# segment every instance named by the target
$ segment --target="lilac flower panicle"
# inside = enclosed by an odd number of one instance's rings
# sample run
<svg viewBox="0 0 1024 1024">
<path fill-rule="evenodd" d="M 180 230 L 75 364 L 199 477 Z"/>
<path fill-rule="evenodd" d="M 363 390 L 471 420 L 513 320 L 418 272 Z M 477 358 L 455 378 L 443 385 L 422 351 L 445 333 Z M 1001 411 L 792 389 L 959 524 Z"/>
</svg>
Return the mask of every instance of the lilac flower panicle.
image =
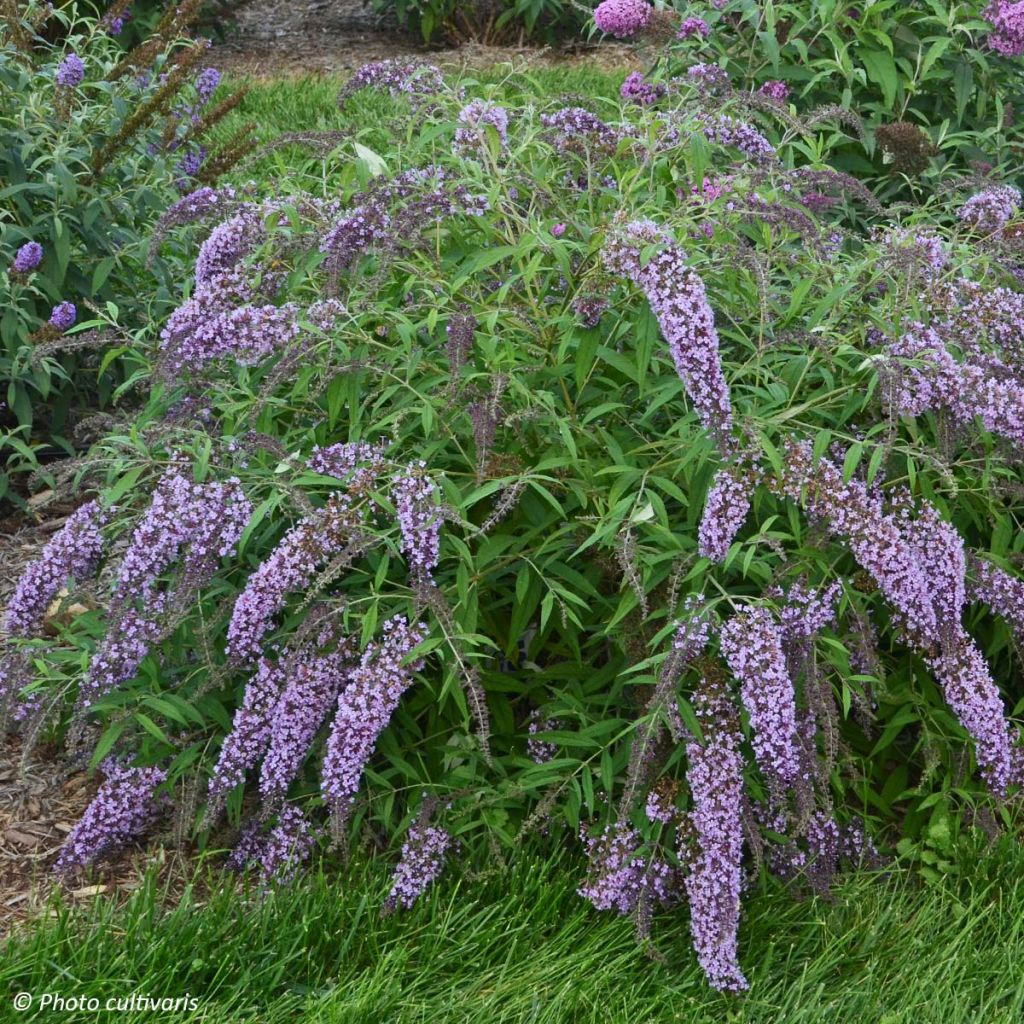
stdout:
<svg viewBox="0 0 1024 1024">
<path fill-rule="evenodd" d="M 425 468 L 425 462 L 409 465 L 405 471 L 396 475 L 392 482 L 392 496 L 395 503 L 402 540 L 401 548 L 414 574 L 428 580 L 439 561 L 440 543 L 441 513 L 436 503 L 437 489 L 433 481 L 422 472 Z"/>
<path fill-rule="evenodd" d="M 278 810 L 276 823 L 267 834 L 263 834 L 258 820 L 254 820 L 245 828 L 239 841 L 227 862 L 228 867 L 238 871 L 252 867 L 257 868 L 262 886 L 267 887 L 273 884 L 284 885 L 291 881 L 299 867 L 309 859 L 316 845 L 316 833 L 310 820 L 296 804 L 286 804 Z"/>
<path fill-rule="evenodd" d="M 652 15 L 652 8 L 646 0 L 603 0 L 594 11 L 594 23 L 601 32 L 621 38 L 629 38 L 647 27 Z"/>
<path fill-rule="evenodd" d="M 1024 55 L 1024 3 L 1019 0 L 994 0 L 982 11 L 982 16 L 991 23 L 992 29 L 987 39 L 989 47 L 1003 56 L 1012 57 Z"/>
<path fill-rule="evenodd" d="M 1021 193 L 1016 187 L 1005 185 L 996 185 L 972 196 L 962 205 L 957 215 L 960 221 L 980 233 L 986 235 L 998 234 L 1021 208 Z"/>
<path fill-rule="evenodd" d="M 693 805 L 688 817 L 697 846 L 685 882 L 691 917 L 691 931 L 699 962 L 715 989 L 740 991 L 748 986 L 737 959 L 737 935 L 740 913 L 741 865 L 743 841 L 742 812 L 743 790 L 743 765 L 735 711 L 728 707 L 725 697 L 698 690 L 694 710 L 700 720 L 705 743 L 687 743 L 687 779 L 691 789 Z"/>
<path fill-rule="evenodd" d="M 577 891 L 598 910 L 615 910 L 622 915 L 629 914 L 635 907 L 643 889 L 645 858 L 638 853 L 641 843 L 639 832 L 623 823 L 608 826 L 597 836 L 584 836 L 589 863 L 587 880 Z"/>
<path fill-rule="evenodd" d="M 81 84 L 85 76 L 85 65 L 77 54 L 71 52 L 66 55 L 58 67 L 55 78 L 58 86 L 65 88 L 72 89 Z"/>
<path fill-rule="evenodd" d="M 809 587 L 805 580 L 796 580 L 784 594 L 779 594 L 784 603 L 779 615 L 780 622 L 787 639 L 803 640 L 811 638 L 835 623 L 838 602 L 842 595 L 843 587 L 837 580 L 823 589 Z"/>
<path fill-rule="evenodd" d="M 486 150 L 486 127 L 491 127 L 497 133 L 501 152 L 507 147 L 509 116 L 505 108 L 481 99 L 474 99 L 460 110 L 453 145 L 453 153 L 457 156 L 479 156 Z"/>
<path fill-rule="evenodd" d="M 766 608 L 750 608 L 738 613 L 723 626 L 720 635 L 722 652 L 732 673 L 741 682 L 741 697 L 750 717 L 755 757 L 759 766 L 767 776 L 787 786 L 796 781 L 799 769 L 795 689 L 787 667 L 781 626 Z"/>
<path fill-rule="evenodd" d="M 105 777 L 96 795 L 66 839 L 54 866 L 56 873 L 67 874 L 107 857 L 137 837 L 160 809 L 160 801 L 154 799 L 154 791 L 166 778 L 166 772 L 158 768 L 128 767 L 108 758 L 100 767 Z"/>
<path fill-rule="evenodd" d="M 701 556 L 720 563 L 724 562 L 734 538 L 742 526 L 751 505 L 753 479 L 750 474 L 739 471 L 732 467 L 726 467 L 717 471 L 708 494 L 698 530 L 698 551 Z"/>
<path fill-rule="evenodd" d="M 405 909 L 411 908 L 417 900 L 441 874 L 444 868 L 446 856 L 455 843 L 448 832 L 437 826 L 414 823 L 410 828 L 402 847 L 400 860 L 394 872 L 391 889 L 384 905 L 386 911 L 394 910 L 398 905 Z"/>
<path fill-rule="evenodd" d="M 236 710 L 231 731 L 225 736 L 208 788 L 209 799 L 214 806 L 219 805 L 228 792 L 244 781 L 246 772 L 256 767 L 265 754 L 271 739 L 271 722 L 274 710 L 286 685 L 286 678 L 281 664 L 265 658 L 260 659 L 255 673 L 247 684 L 242 702 Z"/>
<path fill-rule="evenodd" d="M 585 156 L 594 153 L 613 154 L 626 136 L 619 130 L 611 126 L 583 107 L 564 107 L 551 114 L 540 114 L 541 125 L 547 130 L 546 135 L 555 150 L 560 153 L 579 153 Z"/>
<path fill-rule="evenodd" d="M 195 86 L 200 102 L 204 104 L 208 102 L 219 85 L 221 80 L 221 74 L 216 68 L 208 67 L 202 70 L 196 79 Z"/>
<path fill-rule="evenodd" d="M 1024 581 L 1015 577 L 991 563 L 972 556 L 971 563 L 972 575 L 969 585 L 969 596 L 972 601 L 984 603 L 997 615 L 1003 618 L 1011 628 L 1020 641 L 1024 643 Z"/>
<path fill-rule="evenodd" d="M 790 93 L 790 87 L 784 82 L 777 80 L 768 80 L 763 83 L 758 90 L 759 94 L 779 103 L 784 103 L 788 100 Z"/>
<path fill-rule="evenodd" d="M 38 267 L 42 260 L 44 253 L 43 245 L 35 241 L 30 241 L 23 244 L 17 251 L 11 266 L 11 271 L 18 274 L 27 274 Z"/>
<path fill-rule="evenodd" d="M 381 642 L 371 643 L 363 653 L 359 666 L 350 672 L 348 684 L 338 698 L 337 711 L 327 742 L 322 774 L 321 791 L 338 829 L 345 819 L 357 792 L 365 766 L 373 752 L 380 734 L 387 726 L 403 694 L 412 682 L 412 676 L 422 663 L 403 664 L 409 653 L 426 635 L 424 625 L 410 626 L 402 616 L 397 616 L 383 624 Z"/>
<path fill-rule="evenodd" d="M 535 764 L 543 764 L 553 759 L 558 753 L 558 744 L 538 737 L 550 731 L 556 731 L 564 728 L 564 723 L 556 719 L 545 719 L 538 709 L 534 709 L 529 716 L 527 731 L 527 755 Z"/>
<path fill-rule="evenodd" d="M 7 606 L 5 617 L 5 629 L 14 635 L 30 637 L 40 629 L 47 610 L 69 576 L 81 581 L 94 574 L 103 552 L 103 538 L 100 531 L 104 518 L 99 503 L 91 501 L 77 509 L 44 547 L 39 556 L 24 569 Z"/>
<path fill-rule="evenodd" d="M 316 472 L 348 482 L 351 489 L 358 490 L 369 485 L 385 471 L 387 441 L 382 441 L 375 444 L 362 441 L 352 442 L 342 442 L 324 447 L 316 446 L 307 462 L 307 467 Z"/>
<path fill-rule="evenodd" d="M 676 244 L 666 243 L 641 267 L 640 246 L 665 238 L 662 231 L 650 222 L 633 222 L 606 243 L 602 256 L 609 270 L 627 277 L 644 292 L 668 344 L 678 373 L 703 425 L 713 434 L 720 446 L 726 447 L 732 424 L 731 400 L 722 367 L 714 318 L 701 278 L 687 266 L 686 255 Z"/>
<path fill-rule="evenodd" d="M 620 89 L 620 95 L 622 99 L 644 106 L 651 106 L 667 94 L 667 86 L 663 83 L 648 83 L 642 72 L 634 71 L 627 76 Z"/>
<path fill-rule="evenodd" d="M 358 513 L 353 511 L 350 496 L 344 491 L 331 495 L 324 507 L 291 528 L 273 551 L 250 576 L 235 602 L 227 633 L 227 654 L 235 664 L 252 662 L 262 653 L 264 636 L 273 628 L 274 619 L 284 607 L 290 593 L 303 590 L 309 585 L 324 562 L 343 551 L 360 521 Z"/>
<path fill-rule="evenodd" d="M 702 39 L 707 39 L 710 34 L 710 28 L 708 24 L 704 19 L 694 16 L 690 16 L 683 20 L 676 34 L 676 38 L 683 40 L 693 37 L 698 37 Z"/>
<path fill-rule="evenodd" d="M 166 609 L 166 594 L 157 594 L 151 598 L 143 610 L 131 607 L 119 613 L 109 625 L 103 638 L 91 658 L 88 669 L 80 684 L 77 705 L 77 711 L 86 711 L 97 701 L 137 675 L 140 666 L 159 637 L 159 621 Z"/>
<path fill-rule="evenodd" d="M 53 327 L 63 332 L 69 329 L 75 323 L 77 316 L 77 310 L 75 305 L 68 301 L 63 301 L 53 308 L 48 322 Z"/>
<path fill-rule="evenodd" d="M 262 765 L 259 784 L 260 793 L 265 802 L 272 803 L 285 797 L 289 786 L 298 773 L 314 738 L 327 716 L 345 682 L 345 651 L 326 654 L 310 650 L 288 661 L 288 682 L 277 700 L 270 717 L 269 744 Z"/>
<path fill-rule="evenodd" d="M 430 99 L 444 90 L 444 80 L 441 71 L 433 65 L 416 61 L 404 61 L 396 59 L 387 59 L 364 65 L 351 77 L 338 95 L 338 106 L 343 105 L 352 94 L 365 88 L 386 89 L 392 97 L 401 97 L 406 99 L 415 112 L 425 107 Z"/>
<path fill-rule="evenodd" d="M 725 147 L 735 148 L 755 162 L 761 164 L 771 163 L 776 158 L 776 150 L 766 137 L 750 124 L 738 120 L 726 114 L 703 115 L 699 118 L 704 135 L 709 141 Z"/>
<path fill-rule="evenodd" d="M 657 789 L 651 789 L 646 796 L 645 805 L 645 815 L 649 822 L 668 825 L 674 823 L 676 816 L 676 810 L 670 799 L 663 793 Z"/>
</svg>

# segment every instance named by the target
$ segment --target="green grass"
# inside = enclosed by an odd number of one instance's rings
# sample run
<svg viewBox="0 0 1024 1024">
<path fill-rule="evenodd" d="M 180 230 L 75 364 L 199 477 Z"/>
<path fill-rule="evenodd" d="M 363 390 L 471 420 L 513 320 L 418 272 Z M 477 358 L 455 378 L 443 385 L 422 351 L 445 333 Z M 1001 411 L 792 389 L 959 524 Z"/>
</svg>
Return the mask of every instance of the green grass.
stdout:
<svg viewBox="0 0 1024 1024">
<path fill-rule="evenodd" d="M 629 921 L 594 912 L 574 893 L 580 866 L 567 858 L 554 862 L 523 857 L 516 866 L 479 882 L 452 874 L 412 911 L 382 920 L 377 909 L 389 883 L 382 867 L 362 866 L 316 873 L 264 900 L 245 896 L 218 874 L 169 905 L 151 879 L 120 909 L 99 898 L 85 911 L 58 906 L 55 916 L 10 943 L 0 970 L 0 992 L 56 992 L 105 998 L 137 992 L 155 996 L 197 995 L 202 1001 L 196 1015 L 160 1015 L 159 1020 L 332 1024 L 435 1024 L 585 1024 L 724 1021 L 790 1024 L 1010 1024 L 1024 1018 L 1024 851 L 1007 840 L 987 859 L 969 859 L 963 878 L 938 887 L 920 888 L 905 875 L 849 878 L 838 885 L 834 902 L 793 900 L 779 891 L 748 898 L 741 935 L 741 958 L 752 988 L 740 998 L 715 994 L 704 982 L 690 949 L 685 911 L 666 912 L 655 921 L 654 937 L 666 963 L 653 962 L 635 943 Z M 0 1020 L 113 1020 L 100 1015 L 17 1016 L 5 1000 Z M 128 1014 L 116 1018 L 127 1023 L 155 1018 Z"/>
</svg>

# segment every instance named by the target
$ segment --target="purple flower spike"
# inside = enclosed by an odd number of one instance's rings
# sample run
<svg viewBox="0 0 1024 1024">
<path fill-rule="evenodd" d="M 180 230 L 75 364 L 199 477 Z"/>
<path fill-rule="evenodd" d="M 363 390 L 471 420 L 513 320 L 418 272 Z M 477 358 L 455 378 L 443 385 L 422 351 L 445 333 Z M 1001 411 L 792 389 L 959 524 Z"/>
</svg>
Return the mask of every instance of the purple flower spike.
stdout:
<svg viewBox="0 0 1024 1024">
<path fill-rule="evenodd" d="M 76 88 L 85 78 L 85 67 L 78 55 L 72 52 L 65 57 L 58 67 L 55 78 L 58 85 L 65 88 Z"/>
<path fill-rule="evenodd" d="M 50 325 L 63 332 L 69 329 L 75 323 L 77 316 L 77 310 L 75 305 L 67 301 L 63 301 L 53 308 L 49 320 Z"/>
<path fill-rule="evenodd" d="M 25 243 L 19 248 L 11 265 L 11 271 L 20 274 L 26 274 L 37 268 L 42 260 L 44 252 L 42 245 L 34 240 Z"/>
<path fill-rule="evenodd" d="M 401 851 L 401 858 L 394 872 L 392 887 L 384 905 L 385 911 L 392 911 L 398 906 L 408 910 L 443 871 L 446 856 L 454 844 L 451 834 L 439 827 L 414 823 L 409 830 Z"/>
<path fill-rule="evenodd" d="M 621 38 L 628 38 L 636 34 L 647 26 L 652 16 L 652 8 L 646 0 L 603 0 L 594 11 L 594 23 L 600 31 Z"/>
</svg>

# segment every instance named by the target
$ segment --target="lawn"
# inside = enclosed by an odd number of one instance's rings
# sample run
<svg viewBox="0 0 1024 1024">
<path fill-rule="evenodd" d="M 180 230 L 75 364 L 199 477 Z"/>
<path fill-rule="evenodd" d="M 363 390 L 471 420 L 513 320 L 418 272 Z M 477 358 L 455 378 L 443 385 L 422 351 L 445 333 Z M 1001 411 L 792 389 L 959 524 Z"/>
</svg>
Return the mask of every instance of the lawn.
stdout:
<svg viewBox="0 0 1024 1024">
<path fill-rule="evenodd" d="M 831 1024 L 836 1021 L 893 1024 L 1014 1024 L 1024 1013 L 1024 854 L 1017 843 L 1005 840 L 986 856 L 965 850 L 959 878 L 926 888 L 902 872 L 848 877 L 837 884 L 833 901 L 797 899 L 777 889 L 748 898 L 739 940 L 752 989 L 735 998 L 712 992 L 694 961 L 683 913 L 661 914 L 654 924 L 657 960 L 646 957 L 627 920 L 595 912 L 573 891 L 584 866 L 573 857 L 545 860 L 522 854 L 515 864 L 476 878 L 455 871 L 411 911 L 383 918 L 377 913 L 389 880 L 378 867 L 322 865 L 293 886 L 260 899 L 251 893 L 241 899 L 231 877 L 212 870 L 170 900 L 151 877 L 120 909 L 101 897 L 85 910 L 57 905 L 55 916 L 8 945 L 0 975 L 4 991 L 106 998 L 138 992 L 155 997 L 195 995 L 201 1000 L 198 1012 L 158 1019 L 271 1023 L 296 1020 L 329 1024 L 457 1022 L 469 1024 L 588 1024 L 732 1021 L 748 1024 Z M 118 1016 L 127 1022 L 157 1019 L 144 1014 Z M 12 1014 L 9 1019 L 52 1019 Z"/>
</svg>

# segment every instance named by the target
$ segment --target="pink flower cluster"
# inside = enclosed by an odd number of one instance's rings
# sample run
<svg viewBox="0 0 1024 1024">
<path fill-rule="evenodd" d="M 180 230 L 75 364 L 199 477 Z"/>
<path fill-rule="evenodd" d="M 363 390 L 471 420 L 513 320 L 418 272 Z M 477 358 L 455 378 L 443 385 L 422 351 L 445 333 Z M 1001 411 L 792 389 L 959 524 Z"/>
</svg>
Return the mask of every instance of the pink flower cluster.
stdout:
<svg viewBox="0 0 1024 1024">
<path fill-rule="evenodd" d="M 647 0 L 602 0 L 594 12 L 594 23 L 600 31 L 621 38 L 628 38 L 635 35 L 646 27 L 650 21 L 653 9 Z"/>
<path fill-rule="evenodd" d="M 1024 54 L 1024 2 L 1011 0 L 994 0 L 983 12 L 982 16 L 992 24 L 992 30 L 988 37 L 988 44 L 994 50 L 1004 56 L 1013 57 Z"/>
</svg>

